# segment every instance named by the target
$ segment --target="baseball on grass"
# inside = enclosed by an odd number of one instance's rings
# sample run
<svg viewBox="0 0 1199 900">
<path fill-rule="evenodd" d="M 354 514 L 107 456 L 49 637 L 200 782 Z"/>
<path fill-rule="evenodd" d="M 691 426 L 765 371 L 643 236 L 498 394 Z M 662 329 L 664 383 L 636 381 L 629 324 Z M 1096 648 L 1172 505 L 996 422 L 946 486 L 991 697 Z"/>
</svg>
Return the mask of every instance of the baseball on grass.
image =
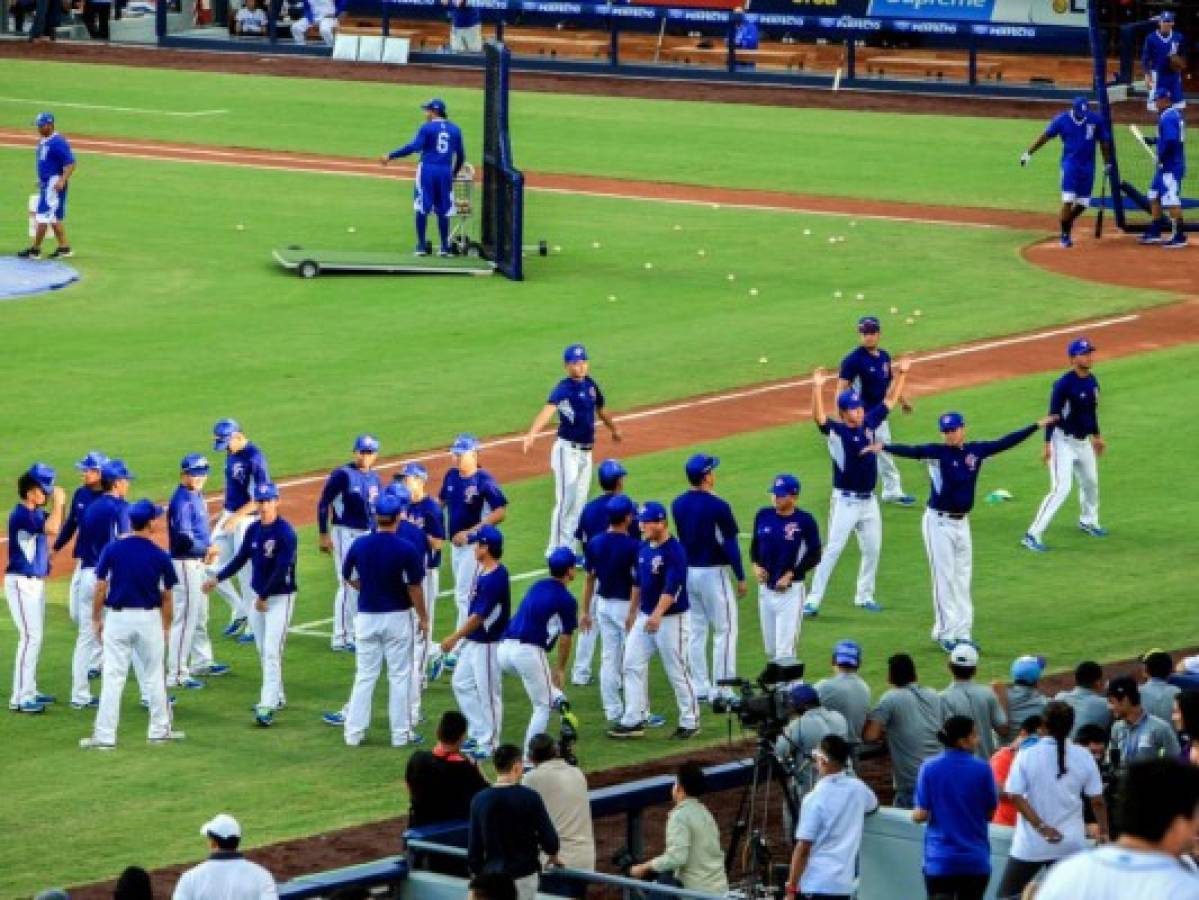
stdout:
<svg viewBox="0 0 1199 900">
<path fill-rule="evenodd" d="M 768 362 L 768 358 L 764 356 L 763 356 L 758 359 L 759 364 L 767 364 Z"/>
<path fill-rule="evenodd" d="M 560 253 L 562 249 L 560 245 L 554 245 L 553 248 L 553 252 L 556 253 Z"/>
<path fill-rule="evenodd" d="M 644 268 L 647 270 L 651 270 L 653 267 L 653 263 L 648 261 L 644 263 Z"/>
<path fill-rule="evenodd" d="M 730 272 L 727 276 L 727 280 L 731 282 L 735 280 L 735 274 L 731 273 Z"/>
<path fill-rule="evenodd" d="M 842 298 L 843 294 L 842 290 L 837 290 L 833 292 L 833 296 L 836 300 Z"/>
<path fill-rule="evenodd" d="M 244 224 L 239 223 L 234 227 L 239 231 L 243 231 L 246 229 L 245 228 Z"/>
<path fill-rule="evenodd" d="M 854 219 L 849 222 L 849 227 L 856 227 L 857 223 Z"/>
<path fill-rule="evenodd" d="M 617 296 L 613 294 L 609 294 L 607 298 L 609 302 L 614 302 L 617 300 Z"/>
<path fill-rule="evenodd" d="M 837 241 L 836 237 L 832 236 L 828 237 L 828 242 L 831 244 L 835 244 Z"/>
<path fill-rule="evenodd" d="M 674 224 L 673 228 L 674 231 L 680 231 L 682 230 L 682 226 L 678 224 Z"/>
<path fill-rule="evenodd" d="M 915 322 L 915 318 L 914 318 L 910 316 L 905 319 L 905 324 L 908 325 L 913 325 Z"/>
<path fill-rule="evenodd" d="M 922 316 L 922 311 L 918 309 L 915 309 L 913 313 L 914 317 L 918 317 Z"/>
<path fill-rule="evenodd" d="M 348 227 L 347 228 L 347 232 L 352 234 L 356 232 L 356 228 L 354 226 L 350 226 Z"/>
<path fill-rule="evenodd" d="M 861 292 L 857 292 L 855 296 L 855 299 L 860 301 L 865 299 L 865 294 Z"/>
<path fill-rule="evenodd" d="M 806 228 L 804 229 L 803 230 L 803 235 L 806 236 L 810 236 L 812 232 L 810 228 Z"/>
<path fill-rule="evenodd" d="M 899 308 L 894 306 L 891 306 L 889 312 L 894 315 L 899 313 Z"/>
<path fill-rule="evenodd" d="M 707 252 L 703 249 L 699 249 L 698 251 L 697 249 L 697 255 L 701 257 L 705 256 Z"/>
<path fill-rule="evenodd" d="M 600 242 L 596 241 L 593 241 L 592 244 L 593 249 L 599 249 L 601 246 Z"/>
<path fill-rule="evenodd" d="M 752 296 L 758 296 L 759 292 L 760 291 L 756 288 L 750 288 L 749 291 L 749 295 Z"/>
</svg>

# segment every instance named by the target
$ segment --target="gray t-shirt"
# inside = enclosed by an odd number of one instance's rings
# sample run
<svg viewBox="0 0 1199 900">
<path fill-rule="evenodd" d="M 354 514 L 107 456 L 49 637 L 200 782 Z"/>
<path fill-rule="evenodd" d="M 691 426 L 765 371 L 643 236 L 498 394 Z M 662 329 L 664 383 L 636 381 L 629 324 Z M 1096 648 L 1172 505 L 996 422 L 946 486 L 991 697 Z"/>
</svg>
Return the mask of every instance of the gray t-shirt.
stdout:
<svg viewBox="0 0 1199 900">
<path fill-rule="evenodd" d="M 856 673 L 839 673 L 818 682 L 815 686 L 824 708 L 835 710 L 843 715 L 849 727 L 849 742 L 860 743 L 863 726 L 870 708 L 871 692 L 869 685 Z"/>
<path fill-rule="evenodd" d="M 1162 679 L 1150 679 L 1140 686 L 1141 705 L 1146 712 L 1168 723 L 1172 720 L 1174 701 L 1175 696 L 1181 692 L 1179 688 Z"/>
<path fill-rule="evenodd" d="M 776 746 L 779 755 L 790 760 L 795 773 L 798 787 L 803 791 L 809 790 L 816 780 L 816 769 L 810 757 L 826 735 L 834 734 L 848 741 L 848 726 L 844 716 L 834 710 L 817 707 L 808 710 L 802 716 L 791 719 Z"/>
<path fill-rule="evenodd" d="M 1142 717 L 1136 724 L 1131 726 L 1124 720 L 1117 720 L 1112 726 L 1110 748 L 1119 751 L 1121 769 L 1136 760 L 1164 757 L 1175 758 L 1180 754 L 1180 745 L 1171 725 L 1155 716 L 1143 713 Z"/>
<path fill-rule="evenodd" d="M 924 760 L 936 755 L 943 749 L 936 736 L 943 722 L 941 698 L 931 689 L 913 683 L 902 688 L 890 688 L 880 699 L 878 706 L 869 714 L 869 720 L 880 722 L 886 730 L 886 739 L 892 763 L 894 787 L 898 792 L 913 792 L 920 766 Z"/>
<path fill-rule="evenodd" d="M 1067 704 L 1073 708 L 1075 716 L 1074 725 L 1070 736 L 1072 740 L 1084 725 L 1095 724 L 1103 728 L 1105 732 L 1110 730 L 1113 719 L 1110 708 L 1105 697 L 1090 689 L 1076 686 L 1072 690 L 1059 692 L 1054 699 Z M 1014 724 L 1020 724 L 1014 720 Z"/>
<path fill-rule="evenodd" d="M 1043 715 L 1049 699 L 1034 687 L 1021 684 L 1013 683 L 1007 689 L 1008 720 L 1017 725 L 1032 715 Z"/>
<path fill-rule="evenodd" d="M 975 722 L 980 739 L 975 755 L 984 761 L 989 761 L 996 748 L 996 729 L 1007 725 L 1007 719 L 998 698 L 991 689 L 975 682 L 956 680 L 941 693 L 944 720 L 956 715 L 969 717 Z"/>
</svg>

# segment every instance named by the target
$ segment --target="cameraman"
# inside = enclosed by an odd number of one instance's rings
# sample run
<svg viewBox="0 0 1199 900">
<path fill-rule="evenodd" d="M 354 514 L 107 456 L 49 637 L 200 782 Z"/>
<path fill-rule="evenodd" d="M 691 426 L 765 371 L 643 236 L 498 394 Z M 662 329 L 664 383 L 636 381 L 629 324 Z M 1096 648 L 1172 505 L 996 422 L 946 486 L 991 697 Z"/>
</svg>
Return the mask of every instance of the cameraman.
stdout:
<svg viewBox="0 0 1199 900">
<path fill-rule="evenodd" d="M 797 796 L 802 797 L 815 785 L 818 775 L 814 768 L 813 755 L 825 737 L 831 734 L 849 742 L 849 733 L 847 721 L 840 713 L 822 706 L 820 697 L 814 687 L 799 682 L 791 687 L 788 696 L 791 713 L 788 723 L 776 744 L 776 752 L 779 757 L 788 760 L 794 779 Z"/>
<path fill-rule="evenodd" d="M 679 767 L 672 795 L 675 804 L 667 820 L 666 847 L 661 855 L 647 862 L 633 865 L 630 870 L 630 877 L 641 879 L 657 874 L 673 872 L 684 888 L 721 895 L 729 891 L 718 827 L 711 813 L 699 800 L 705 790 L 705 775 L 699 763 L 686 762 Z"/>
<path fill-rule="evenodd" d="M 542 732 L 532 738 L 525 752 L 534 768 L 525 772 L 522 783 L 540 795 L 559 838 L 560 846 L 559 856 L 566 867 L 586 871 L 594 871 L 596 853 L 587 780 L 581 770 L 560 758 L 554 739 Z M 556 877 L 551 871 L 542 875 L 540 892 L 561 896 L 582 897 L 587 885 Z"/>
</svg>

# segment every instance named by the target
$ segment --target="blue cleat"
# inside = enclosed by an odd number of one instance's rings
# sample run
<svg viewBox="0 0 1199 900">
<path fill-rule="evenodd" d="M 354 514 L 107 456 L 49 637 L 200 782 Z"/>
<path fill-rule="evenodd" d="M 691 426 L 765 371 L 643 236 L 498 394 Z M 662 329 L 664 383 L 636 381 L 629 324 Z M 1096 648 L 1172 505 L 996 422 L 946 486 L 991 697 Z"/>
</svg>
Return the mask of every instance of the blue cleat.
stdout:
<svg viewBox="0 0 1199 900">
<path fill-rule="evenodd" d="M 814 618 L 819 616 L 819 605 L 810 602 L 806 602 L 803 607 L 803 618 Z"/>
<path fill-rule="evenodd" d="M 53 695 L 39 693 L 34 696 L 34 702 L 44 706 L 52 704 L 56 702 L 57 698 Z"/>
<path fill-rule="evenodd" d="M 199 670 L 197 674 L 201 674 L 208 677 L 218 677 L 227 674 L 231 669 L 230 665 L 214 663 L 203 670 Z"/>
<path fill-rule="evenodd" d="M 1146 230 L 1138 239 L 1138 243 L 1144 245 L 1161 243 L 1161 236 L 1160 231 L 1151 228 Z"/>
<path fill-rule="evenodd" d="M 88 680 L 95 680 L 101 677 L 101 669 L 88 669 L 87 676 Z"/>
<path fill-rule="evenodd" d="M 1074 245 L 1071 237 L 1067 235 L 1062 235 L 1059 240 L 1060 247 L 1064 249 L 1071 249 Z"/>
<path fill-rule="evenodd" d="M 876 613 L 883 611 L 883 607 L 872 599 L 862 603 L 856 604 L 857 608 L 864 611 Z"/>
<path fill-rule="evenodd" d="M 273 709 L 263 706 L 259 706 L 255 708 L 255 722 L 260 727 L 270 727 L 273 723 Z"/>
<path fill-rule="evenodd" d="M 448 653 L 442 657 L 444 669 L 453 672 L 457 665 L 458 659 L 457 655 L 453 653 Z"/>
<path fill-rule="evenodd" d="M 95 709 L 99 707 L 99 702 L 98 698 L 93 697 L 84 702 L 76 701 L 70 701 L 70 708 L 77 710 Z"/>
<path fill-rule="evenodd" d="M 251 644 L 255 643 L 255 637 L 253 633 L 247 633 L 240 634 L 236 639 L 237 643 L 242 644 Z"/>
<path fill-rule="evenodd" d="M 206 684 L 202 681 L 193 677 L 190 677 L 180 682 L 178 686 L 190 690 L 199 690 L 205 688 Z"/>
<path fill-rule="evenodd" d="M 429 683 L 439 680 L 446 668 L 444 655 L 439 654 L 427 662 L 426 669 L 426 676 Z"/>
<path fill-rule="evenodd" d="M 345 725 L 345 715 L 341 712 L 327 712 L 322 714 L 322 721 L 327 725 L 334 727 L 340 727 Z"/>
<path fill-rule="evenodd" d="M 461 747 L 462 751 L 469 753 L 477 748 L 477 741 L 473 738 L 468 738 L 463 743 Z"/>
<path fill-rule="evenodd" d="M 904 507 L 910 507 L 915 505 L 917 501 L 915 497 L 907 494 L 896 496 L 883 498 L 883 502 L 889 503 Z"/>
<path fill-rule="evenodd" d="M 247 617 L 235 617 L 222 631 L 222 636 L 227 637 L 233 637 L 239 633 L 244 627 L 247 621 Z"/>
<path fill-rule="evenodd" d="M 645 721 L 645 726 L 651 728 L 659 728 L 664 727 L 667 723 L 666 717 L 655 714 L 649 714 Z"/>
<path fill-rule="evenodd" d="M 467 752 L 467 754 L 476 762 L 482 762 L 490 759 L 492 755 L 492 751 L 489 749 L 477 747 Z"/>
<path fill-rule="evenodd" d="M 1021 545 L 1030 550 L 1039 553 L 1044 553 L 1049 550 L 1046 546 L 1031 535 L 1026 533 L 1021 541 Z"/>
<path fill-rule="evenodd" d="M 1096 524 L 1089 524 L 1080 521 L 1078 524 L 1080 530 L 1094 537 L 1106 537 L 1108 534 L 1108 530 Z"/>
<path fill-rule="evenodd" d="M 1180 233 L 1174 235 L 1168 239 L 1161 242 L 1161 246 L 1166 249 L 1176 249 L 1188 246 L 1189 241 L 1185 233 Z"/>
<path fill-rule="evenodd" d="M 941 649 L 946 653 L 952 653 L 958 644 L 958 640 L 948 639 L 943 639 L 938 642 Z"/>
<path fill-rule="evenodd" d="M 18 705 L 10 705 L 10 710 L 18 713 L 29 714 L 40 714 L 44 713 L 46 709 L 45 705 L 32 701 L 26 701 Z"/>
<path fill-rule="evenodd" d="M 398 742 L 394 741 L 392 743 L 392 747 L 399 748 L 407 746 L 418 746 L 424 743 L 424 738 L 421 734 L 413 732 L 408 737 L 406 740 L 402 740 Z"/>
</svg>

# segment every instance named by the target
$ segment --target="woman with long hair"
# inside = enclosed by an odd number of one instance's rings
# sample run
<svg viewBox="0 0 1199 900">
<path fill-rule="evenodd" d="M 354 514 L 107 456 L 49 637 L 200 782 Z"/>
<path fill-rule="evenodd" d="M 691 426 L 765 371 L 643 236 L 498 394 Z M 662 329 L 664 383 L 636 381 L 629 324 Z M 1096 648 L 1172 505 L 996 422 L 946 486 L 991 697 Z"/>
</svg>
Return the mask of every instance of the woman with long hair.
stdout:
<svg viewBox="0 0 1199 900">
<path fill-rule="evenodd" d="M 1173 728 L 1180 734 L 1181 752 L 1178 758 L 1185 764 L 1199 767 L 1199 690 L 1183 690 L 1175 696 L 1172 717 Z"/>
</svg>

